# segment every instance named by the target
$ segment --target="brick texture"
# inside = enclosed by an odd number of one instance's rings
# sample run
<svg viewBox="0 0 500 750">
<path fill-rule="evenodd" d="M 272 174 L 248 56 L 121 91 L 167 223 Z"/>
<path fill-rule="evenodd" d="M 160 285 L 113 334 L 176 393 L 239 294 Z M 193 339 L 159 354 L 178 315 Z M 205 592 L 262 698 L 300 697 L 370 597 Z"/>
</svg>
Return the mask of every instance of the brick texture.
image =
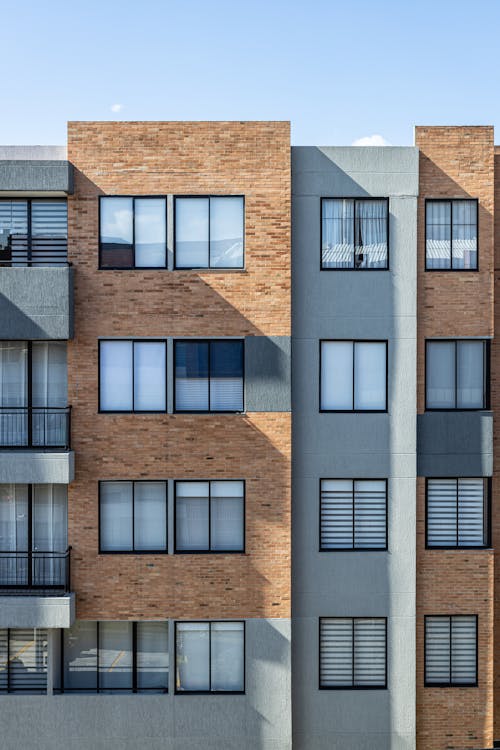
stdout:
<svg viewBox="0 0 500 750">
<path fill-rule="evenodd" d="M 69 345 L 69 396 L 73 409 L 73 445 L 76 455 L 76 478 L 69 490 L 69 540 L 72 547 L 72 582 L 77 595 L 77 617 L 84 619 L 134 619 L 290 616 L 290 480 L 291 418 L 289 413 L 256 413 L 245 415 L 98 415 L 98 337 L 290 335 L 290 139 L 288 123 L 69 123 L 68 158 L 76 168 L 75 193 L 69 200 L 69 257 L 75 267 L 75 338 Z M 141 479 L 192 478 L 241 478 L 246 480 L 246 553 L 242 555 L 98 555 L 98 480 Z M 98 271 L 98 196 L 102 194 L 130 195 L 201 194 L 245 194 L 245 270 L 228 272 L 198 271 Z"/>
</svg>

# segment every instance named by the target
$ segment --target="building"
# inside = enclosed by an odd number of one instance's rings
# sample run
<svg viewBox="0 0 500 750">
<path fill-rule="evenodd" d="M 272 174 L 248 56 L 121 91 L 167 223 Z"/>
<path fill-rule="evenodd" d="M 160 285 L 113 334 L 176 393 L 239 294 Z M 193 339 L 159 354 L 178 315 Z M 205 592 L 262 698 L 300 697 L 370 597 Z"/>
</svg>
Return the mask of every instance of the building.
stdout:
<svg viewBox="0 0 500 750">
<path fill-rule="evenodd" d="M 494 340 L 495 201 L 500 199 L 500 156 L 490 127 L 417 127 L 414 147 L 290 147 L 289 123 L 70 122 L 67 147 L 0 147 L 0 748 L 192 750 L 482 750 L 500 739 L 500 697 L 495 562 L 499 531 L 493 499 L 493 423 L 500 363 Z"/>
</svg>

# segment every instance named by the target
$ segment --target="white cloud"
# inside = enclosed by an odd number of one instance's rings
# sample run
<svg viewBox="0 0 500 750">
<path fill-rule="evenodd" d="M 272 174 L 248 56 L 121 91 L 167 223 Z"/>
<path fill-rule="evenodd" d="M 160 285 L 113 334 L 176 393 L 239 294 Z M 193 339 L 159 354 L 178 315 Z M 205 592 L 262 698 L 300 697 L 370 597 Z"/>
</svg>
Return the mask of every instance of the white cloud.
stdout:
<svg viewBox="0 0 500 750">
<path fill-rule="evenodd" d="M 388 141 L 380 134 L 373 134 L 373 135 L 360 138 L 356 140 L 351 144 L 354 146 L 386 146 L 390 145 Z"/>
<path fill-rule="evenodd" d="M 124 105 L 122 104 L 117 103 L 112 105 L 111 106 L 111 111 L 115 113 L 117 113 L 119 112 L 123 109 Z"/>
</svg>

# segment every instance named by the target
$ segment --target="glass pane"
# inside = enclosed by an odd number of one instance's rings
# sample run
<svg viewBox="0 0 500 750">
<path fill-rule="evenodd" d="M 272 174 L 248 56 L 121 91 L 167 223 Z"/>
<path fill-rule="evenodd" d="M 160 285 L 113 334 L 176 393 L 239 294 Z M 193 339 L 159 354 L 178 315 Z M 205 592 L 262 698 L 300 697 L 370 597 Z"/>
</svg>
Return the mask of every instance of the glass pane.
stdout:
<svg viewBox="0 0 500 750">
<path fill-rule="evenodd" d="M 132 482 L 102 482 L 100 486 L 100 548 L 104 551 L 128 551 L 133 549 L 132 528 Z"/>
<path fill-rule="evenodd" d="M 475 615 L 468 615 L 462 616 L 458 615 L 451 618 L 451 655 L 452 669 L 451 680 L 454 685 L 475 685 L 477 678 L 477 623 Z"/>
<path fill-rule="evenodd" d="M 243 268 L 244 203 L 243 198 L 239 197 L 210 198 L 210 266 L 224 268 Z"/>
<path fill-rule="evenodd" d="M 209 198 L 176 198 L 175 203 L 175 264 L 177 268 L 207 268 L 209 264 Z"/>
<path fill-rule="evenodd" d="M 1 484 L 0 489 L 0 552 L 12 552 L 16 553 L 27 552 L 28 546 L 29 519 L 28 514 L 28 484 Z M 4 585 L 28 585 L 28 555 L 16 554 L 12 556 L 0 554 L 0 583 Z"/>
<path fill-rule="evenodd" d="M 139 690 L 154 689 L 163 691 L 168 689 L 169 660 L 168 641 L 168 622 L 137 622 L 137 686 Z"/>
<path fill-rule="evenodd" d="M 76 621 L 71 628 L 63 630 L 64 668 L 64 690 L 97 690 L 97 622 L 81 621 Z"/>
<path fill-rule="evenodd" d="M 354 624 L 354 685 L 360 687 L 381 687 L 385 685 L 386 679 L 386 622 L 382 619 L 366 619 L 355 619 Z"/>
<path fill-rule="evenodd" d="M 162 198 L 155 199 L 147 198 L 141 199 L 135 198 L 135 267 L 166 267 L 166 200 Z"/>
<path fill-rule="evenodd" d="M 134 500 L 135 525 L 134 546 L 136 550 L 166 550 L 167 546 L 167 488 L 165 482 L 136 482 L 134 489 L 135 493 Z"/>
<path fill-rule="evenodd" d="M 9 667 L 10 689 L 15 692 L 41 693 L 46 691 L 47 683 L 47 631 L 39 629 L 10 629 L 9 634 Z"/>
<path fill-rule="evenodd" d="M 484 343 L 481 341 L 459 341 L 457 344 L 457 409 L 484 409 Z"/>
<path fill-rule="evenodd" d="M 244 518 L 243 481 L 213 481 L 211 485 L 211 549 L 217 551 L 232 550 L 242 550 L 244 546 Z"/>
<path fill-rule="evenodd" d="M 431 201 L 426 203 L 426 267 L 429 269 L 447 269 L 451 268 L 451 205 L 449 201 L 440 202 L 436 201 Z"/>
<path fill-rule="evenodd" d="M 126 622 L 99 622 L 99 685 L 101 689 L 119 690 L 132 688 L 132 623 Z"/>
<path fill-rule="evenodd" d="M 67 257 L 67 205 L 66 200 L 45 200 L 41 201 L 32 201 L 31 208 L 32 259 L 33 265 L 38 266 L 45 266 L 57 264 L 66 261 Z"/>
<path fill-rule="evenodd" d="M 208 411 L 209 405 L 208 391 L 209 393 L 208 377 L 209 355 L 209 342 L 175 342 L 175 408 L 179 411 Z"/>
<path fill-rule="evenodd" d="M 166 344 L 162 342 L 135 342 L 134 347 L 134 411 L 166 411 Z"/>
<path fill-rule="evenodd" d="M 356 343 L 354 351 L 355 359 L 354 367 L 355 377 L 354 409 L 362 410 L 386 410 L 386 344 L 371 342 Z"/>
<path fill-rule="evenodd" d="M 128 268 L 133 267 L 133 199 L 122 197 L 107 197 L 101 198 L 100 207 L 100 229 L 101 251 L 101 263 L 103 267 Z"/>
<path fill-rule="evenodd" d="M 180 551 L 197 550 L 209 550 L 209 482 L 176 482 L 176 549 Z"/>
<path fill-rule="evenodd" d="M 321 342 L 321 409 L 328 410 L 353 410 L 353 343 L 348 341 L 336 341 L 334 342 Z"/>
<path fill-rule="evenodd" d="M 8 629 L 0 629 L 0 692 L 6 691 L 8 686 Z"/>
<path fill-rule="evenodd" d="M 326 549 L 352 549 L 354 545 L 354 519 L 353 484 L 352 480 L 321 480 L 321 548 Z"/>
<path fill-rule="evenodd" d="M 487 536 L 488 524 L 485 486 L 483 479 L 463 478 L 458 480 L 458 545 L 462 547 L 479 547 L 487 544 Z"/>
<path fill-rule="evenodd" d="M 33 410 L 32 418 L 33 444 L 39 446 L 66 446 L 68 441 L 68 417 L 64 408 L 67 404 L 67 355 L 65 342 L 33 342 L 32 349 L 32 402 L 34 407 L 40 407 Z"/>
<path fill-rule="evenodd" d="M 322 268 L 354 268 L 354 199 L 329 199 L 322 201 Z"/>
<path fill-rule="evenodd" d="M 101 341 L 100 346 L 100 409 L 104 411 L 131 411 L 133 407 L 132 394 L 132 342 L 126 341 Z"/>
<path fill-rule="evenodd" d="M 210 344 L 210 411 L 243 411 L 243 341 L 217 341 Z"/>
<path fill-rule="evenodd" d="M 211 624 L 211 691 L 244 691 L 244 624 L 235 622 L 221 622 Z"/>
<path fill-rule="evenodd" d="M 457 479 L 428 479 L 427 486 L 427 545 L 431 547 L 457 547 Z"/>
<path fill-rule="evenodd" d="M 28 414 L 26 409 L 27 403 L 27 342 L 8 341 L 0 343 L 0 407 L 0 445 L 7 446 L 22 446 L 27 445 L 28 433 Z"/>
<path fill-rule="evenodd" d="M 427 408 L 438 408 L 451 409 L 455 408 L 455 342 L 433 342 L 427 342 L 426 355 L 426 402 Z"/>
<path fill-rule="evenodd" d="M 354 506 L 355 547 L 359 549 L 383 549 L 386 545 L 386 483 L 382 480 L 356 480 L 354 484 L 355 501 Z"/>
<path fill-rule="evenodd" d="M 27 201 L 18 201 L 0 200 L 0 265 L 9 265 L 16 266 L 25 264 L 27 260 L 27 252 L 28 216 Z"/>
<path fill-rule="evenodd" d="M 356 205 L 356 244 L 355 267 L 360 268 L 382 269 L 387 267 L 387 200 L 357 200 Z"/>
<path fill-rule="evenodd" d="M 477 269 L 477 205 L 476 201 L 467 200 L 461 201 L 453 201 L 453 227 L 452 250 L 453 256 L 452 261 L 454 269 Z"/>
<path fill-rule="evenodd" d="M 320 683 L 322 687 L 351 687 L 353 683 L 353 620 L 349 618 L 321 618 L 320 623 Z"/>
<path fill-rule="evenodd" d="M 425 618 L 425 681 L 429 684 L 449 684 L 451 679 L 450 668 L 450 651 L 451 647 L 450 636 L 450 617 L 444 616 L 434 616 Z"/>
<path fill-rule="evenodd" d="M 176 628 L 176 690 L 181 691 L 210 691 L 210 636 L 208 623 L 177 623 Z"/>
<path fill-rule="evenodd" d="M 65 552 L 67 548 L 67 485 L 57 484 L 33 485 L 33 517 L 32 521 L 33 529 L 33 550 Z"/>
</svg>

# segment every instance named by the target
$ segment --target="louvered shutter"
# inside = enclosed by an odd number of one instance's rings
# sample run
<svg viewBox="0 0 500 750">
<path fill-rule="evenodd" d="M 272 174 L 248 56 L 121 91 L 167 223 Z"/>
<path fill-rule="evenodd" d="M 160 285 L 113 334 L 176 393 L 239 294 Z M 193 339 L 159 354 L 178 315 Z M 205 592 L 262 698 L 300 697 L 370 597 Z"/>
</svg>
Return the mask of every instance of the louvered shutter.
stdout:
<svg viewBox="0 0 500 750">
<path fill-rule="evenodd" d="M 0 691 L 6 691 L 8 684 L 7 670 L 8 668 L 8 631 L 5 629 L 0 629 Z"/>
</svg>

